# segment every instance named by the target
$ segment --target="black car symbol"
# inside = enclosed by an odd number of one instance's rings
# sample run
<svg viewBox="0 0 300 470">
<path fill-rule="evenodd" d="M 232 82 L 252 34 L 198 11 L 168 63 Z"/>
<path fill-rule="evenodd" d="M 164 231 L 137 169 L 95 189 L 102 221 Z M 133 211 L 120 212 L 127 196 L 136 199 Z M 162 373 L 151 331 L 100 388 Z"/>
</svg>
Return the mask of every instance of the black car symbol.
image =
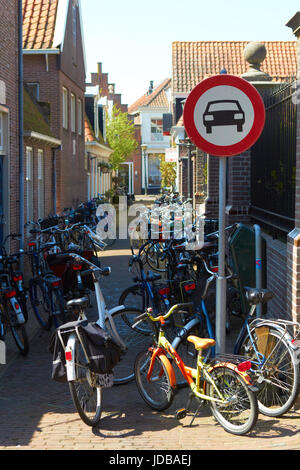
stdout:
<svg viewBox="0 0 300 470">
<path fill-rule="evenodd" d="M 212 101 L 208 103 L 205 112 L 203 116 L 203 122 L 207 133 L 212 133 L 212 126 L 222 126 L 237 125 L 237 132 L 243 132 L 243 126 L 245 123 L 245 114 L 237 100 L 219 100 L 217 101 Z"/>
</svg>

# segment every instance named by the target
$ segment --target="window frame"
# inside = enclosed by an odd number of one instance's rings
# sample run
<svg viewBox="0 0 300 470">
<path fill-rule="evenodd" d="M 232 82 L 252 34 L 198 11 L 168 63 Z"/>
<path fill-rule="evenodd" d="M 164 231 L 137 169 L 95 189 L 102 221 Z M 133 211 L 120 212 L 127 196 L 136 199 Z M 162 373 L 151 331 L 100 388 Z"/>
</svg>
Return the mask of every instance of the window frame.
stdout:
<svg viewBox="0 0 300 470">
<path fill-rule="evenodd" d="M 71 122 L 71 132 L 75 133 L 76 131 L 76 97 L 74 93 L 72 92 L 71 91 L 70 98 L 70 103 L 71 109 L 70 114 L 71 114 L 70 118 Z"/>
<path fill-rule="evenodd" d="M 162 142 L 163 140 L 163 122 L 162 118 L 151 118 L 150 121 L 150 127 L 151 141 L 156 142 Z M 159 132 L 156 130 L 160 129 L 158 126 L 159 126 L 158 122 L 161 123 L 161 128 L 161 132 Z M 154 129 L 157 131 L 155 132 L 153 132 L 152 129 Z"/>
<path fill-rule="evenodd" d="M 83 103 L 81 99 L 79 98 L 77 103 L 78 109 L 78 133 L 79 135 L 83 135 Z"/>
<path fill-rule="evenodd" d="M 68 128 L 68 92 L 67 88 L 63 87 L 62 88 L 63 100 L 62 107 L 63 115 L 62 124 L 63 128 L 67 130 Z"/>
<path fill-rule="evenodd" d="M 43 219 L 45 215 L 45 195 L 44 174 L 44 150 L 42 149 L 38 149 L 37 168 L 37 181 L 38 205 L 37 203 L 38 211 L 38 219 Z"/>
</svg>

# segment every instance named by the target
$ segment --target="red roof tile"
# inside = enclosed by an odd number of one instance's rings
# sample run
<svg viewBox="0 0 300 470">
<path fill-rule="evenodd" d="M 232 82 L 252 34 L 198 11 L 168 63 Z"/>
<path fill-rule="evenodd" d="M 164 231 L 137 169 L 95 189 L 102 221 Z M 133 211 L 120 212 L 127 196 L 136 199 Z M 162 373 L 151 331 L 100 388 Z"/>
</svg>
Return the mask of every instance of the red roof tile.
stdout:
<svg viewBox="0 0 300 470">
<path fill-rule="evenodd" d="M 153 89 L 152 93 L 148 94 L 148 93 L 145 94 L 133 103 L 128 109 L 128 114 L 132 114 L 138 110 L 141 106 L 160 107 L 164 108 L 168 108 L 169 105 L 165 90 L 170 87 L 171 83 L 171 79 L 165 79 L 165 80 L 158 85 L 158 86 Z"/>
<path fill-rule="evenodd" d="M 52 48 L 55 28 L 58 0 L 23 0 L 23 49 L 47 49 Z"/>
<path fill-rule="evenodd" d="M 240 76 L 249 69 L 249 65 L 244 58 L 244 49 L 249 42 L 245 41 L 201 41 L 197 42 L 172 42 L 173 92 L 189 93 L 198 83 L 208 76 L 219 74 L 221 69 L 225 68 L 228 74 Z M 264 43 L 267 51 L 267 55 L 261 66 L 261 70 L 269 74 L 275 80 L 284 80 L 288 78 L 296 76 L 297 66 L 297 42 L 267 41 L 262 43 Z"/>
</svg>

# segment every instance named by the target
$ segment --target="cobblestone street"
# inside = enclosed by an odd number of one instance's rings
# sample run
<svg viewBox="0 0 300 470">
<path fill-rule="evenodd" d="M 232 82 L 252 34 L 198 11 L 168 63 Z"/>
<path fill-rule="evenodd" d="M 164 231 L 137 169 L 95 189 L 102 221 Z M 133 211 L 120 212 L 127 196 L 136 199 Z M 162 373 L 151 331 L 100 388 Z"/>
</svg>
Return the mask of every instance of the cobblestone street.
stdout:
<svg viewBox="0 0 300 470">
<path fill-rule="evenodd" d="M 38 330 L 36 320 L 32 317 L 29 323 L 30 335 L 30 351 L 28 357 L 24 358 L 14 353 L 16 347 L 9 341 L 8 347 L 8 364 L 0 368 L 0 449 L 27 450 L 49 449 L 100 450 L 122 451 L 129 450 L 207 450 L 226 449 L 285 450 L 300 449 L 300 411 L 294 411 L 281 418 L 270 418 L 260 415 L 255 429 L 247 436 L 237 437 L 227 433 L 215 422 L 208 408 L 204 409 L 194 422 L 193 427 L 188 427 L 192 416 L 188 416 L 179 423 L 174 416 L 174 411 L 179 407 L 186 404 L 187 392 L 184 388 L 176 397 L 170 409 L 162 413 L 155 412 L 146 406 L 139 395 L 134 382 L 123 386 L 116 386 L 104 391 L 104 413 L 99 425 L 94 430 L 85 425 L 76 413 L 66 384 L 59 384 L 51 380 L 51 355 L 48 350 L 50 333 Z M 119 242 L 101 255 L 102 266 L 111 265 L 112 275 L 104 280 L 102 286 L 109 307 L 116 305 L 120 294 L 132 282 L 128 269 L 129 250 L 125 241 Z"/>
</svg>

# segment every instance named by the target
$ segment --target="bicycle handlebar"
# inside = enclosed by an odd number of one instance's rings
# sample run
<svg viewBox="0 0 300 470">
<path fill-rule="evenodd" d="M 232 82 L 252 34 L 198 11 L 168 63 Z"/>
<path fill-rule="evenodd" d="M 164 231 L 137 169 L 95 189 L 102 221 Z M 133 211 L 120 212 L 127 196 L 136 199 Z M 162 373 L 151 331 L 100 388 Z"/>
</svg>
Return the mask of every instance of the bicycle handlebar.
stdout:
<svg viewBox="0 0 300 470">
<path fill-rule="evenodd" d="M 136 322 L 132 325 L 132 328 L 136 328 L 134 327 L 139 323 L 147 318 L 148 318 L 153 322 L 161 322 L 161 323 L 168 319 L 174 312 L 180 309 L 189 309 L 193 308 L 193 303 L 182 303 L 172 306 L 171 308 L 165 315 L 161 315 L 157 317 L 153 317 L 151 314 L 153 309 L 149 308 L 148 308 L 146 312 L 139 316 L 135 318 Z"/>
</svg>

